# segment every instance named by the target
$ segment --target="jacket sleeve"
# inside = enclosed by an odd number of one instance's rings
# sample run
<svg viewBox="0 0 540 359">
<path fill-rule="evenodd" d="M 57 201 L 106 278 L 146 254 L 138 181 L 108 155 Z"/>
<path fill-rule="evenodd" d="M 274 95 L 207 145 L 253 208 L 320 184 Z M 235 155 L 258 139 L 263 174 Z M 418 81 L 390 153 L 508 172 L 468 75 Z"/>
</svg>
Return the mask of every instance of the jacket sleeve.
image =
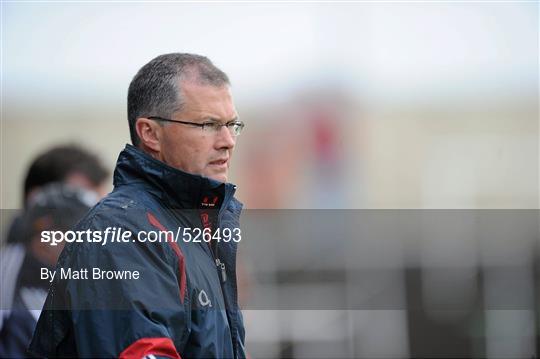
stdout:
<svg viewBox="0 0 540 359">
<path fill-rule="evenodd" d="M 188 304 L 181 295 L 179 283 L 178 259 L 168 243 L 140 243 L 130 239 L 130 243 L 108 243 L 104 245 L 97 243 L 73 243 L 64 250 L 56 271 L 55 283 L 61 274 L 66 274 L 71 268 L 71 278 L 65 279 L 63 285 L 58 285 L 60 293 L 64 297 L 77 354 L 81 357 L 103 357 L 142 358 L 147 357 L 180 358 L 182 349 L 189 335 L 190 311 L 186 309 Z M 79 225 L 77 230 L 105 231 L 107 227 L 126 228 L 121 222 L 103 218 L 94 218 L 89 225 Z M 75 273 L 84 274 L 87 279 L 75 279 Z"/>
</svg>

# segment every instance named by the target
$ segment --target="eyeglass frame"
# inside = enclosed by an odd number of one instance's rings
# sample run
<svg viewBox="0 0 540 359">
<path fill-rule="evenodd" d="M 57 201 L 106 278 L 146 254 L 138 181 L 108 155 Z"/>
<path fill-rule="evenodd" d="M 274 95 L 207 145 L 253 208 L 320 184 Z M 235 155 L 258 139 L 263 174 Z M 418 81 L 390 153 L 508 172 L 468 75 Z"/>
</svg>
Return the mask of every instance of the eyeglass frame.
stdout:
<svg viewBox="0 0 540 359">
<path fill-rule="evenodd" d="M 226 123 L 222 124 L 217 121 L 202 123 L 193 122 L 177 120 L 168 119 L 157 116 L 147 116 L 146 118 L 154 120 L 167 122 L 178 123 L 188 125 L 192 125 L 200 128 L 204 131 L 205 126 L 209 126 L 209 123 L 213 124 L 219 124 L 220 128 L 216 132 L 216 133 L 222 128 L 220 127 L 225 127 L 230 128 L 228 126 L 233 124 L 240 125 L 240 132 L 237 134 L 230 133 L 234 136 L 239 136 L 245 126 L 244 122 L 237 120 L 233 120 Z"/>
</svg>

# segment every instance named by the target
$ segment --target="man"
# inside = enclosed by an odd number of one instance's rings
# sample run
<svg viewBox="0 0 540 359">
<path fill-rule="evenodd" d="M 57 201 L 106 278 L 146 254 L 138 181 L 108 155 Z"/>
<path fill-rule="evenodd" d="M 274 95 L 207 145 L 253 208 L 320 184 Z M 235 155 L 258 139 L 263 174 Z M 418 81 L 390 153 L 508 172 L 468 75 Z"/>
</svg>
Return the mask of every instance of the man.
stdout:
<svg viewBox="0 0 540 359">
<path fill-rule="evenodd" d="M 205 57 L 189 54 L 168 54 L 159 56 L 142 67 L 131 82 L 128 93 L 128 118 L 133 146 L 128 145 L 120 154 L 114 174 L 114 190 L 91 210 L 75 229 L 81 231 L 90 230 L 104 235 L 116 228 L 133 234 L 125 242 L 93 243 L 88 241 L 68 244 L 59 259 L 55 277 L 29 350 L 39 356 L 150 358 L 245 358 L 243 321 L 237 302 L 235 259 L 237 242 L 242 238 L 238 223 L 241 205 L 233 196 L 236 187 L 228 182 L 228 171 L 237 136 L 245 126 L 239 120 L 231 95 L 228 77 Z M 129 279 L 111 279 L 93 276 L 89 279 L 59 279 L 58 272 L 88 268 L 106 273 L 128 272 L 134 275 Z M 156 231 L 170 231 L 166 241 L 149 243 L 139 239 Z M 209 241 L 194 240 L 204 230 L 212 235 Z M 224 233 L 237 235 L 234 240 L 224 241 L 219 237 Z M 171 238 L 179 233 L 181 239 Z"/>
<path fill-rule="evenodd" d="M 63 245 L 50 246 L 40 241 L 41 231 L 67 231 L 76 224 L 97 201 L 97 197 L 94 192 L 79 187 L 57 182 L 40 187 L 28 201 L 24 215 L 20 217 L 21 226 L 24 230 L 18 239 L 18 243 L 5 246 L 0 252 L 0 281 L 2 289 L 0 293 L 0 301 L 2 305 L 0 319 L 0 358 L 21 358 L 26 356 L 26 350 L 30 342 L 41 308 L 44 304 L 50 282 L 41 278 L 40 273 L 43 268 L 53 270 Z"/>
<path fill-rule="evenodd" d="M 35 193 L 39 192 L 40 188 L 50 183 L 61 182 L 86 189 L 95 193 L 101 198 L 106 194 L 109 176 L 109 172 L 95 154 L 79 146 L 71 144 L 54 146 L 53 147 L 38 155 L 32 162 L 29 167 L 24 180 L 23 189 L 23 205 L 25 209 L 28 203 Z M 24 237 L 23 218 L 23 214 L 19 214 L 14 218 L 9 229 L 7 237 L 7 243 L 19 243 Z"/>
<path fill-rule="evenodd" d="M 53 182 L 62 182 L 90 190 L 96 193 L 99 197 L 103 197 L 107 192 L 107 180 L 110 175 L 109 171 L 103 164 L 96 154 L 74 144 L 64 144 L 55 146 L 40 154 L 33 160 L 27 172 L 24 182 L 24 200 L 25 204 L 40 187 Z"/>
</svg>

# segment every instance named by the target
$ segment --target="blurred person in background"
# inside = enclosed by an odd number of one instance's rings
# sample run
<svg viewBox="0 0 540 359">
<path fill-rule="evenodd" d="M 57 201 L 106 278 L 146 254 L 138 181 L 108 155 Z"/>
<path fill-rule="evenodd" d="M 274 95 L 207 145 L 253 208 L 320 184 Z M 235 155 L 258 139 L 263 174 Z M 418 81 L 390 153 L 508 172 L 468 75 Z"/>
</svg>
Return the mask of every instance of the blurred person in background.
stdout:
<svg viewBox="0 0 540 359">
<path fill-rule="evenodd" d="M 83 148 L 73 144 L 66 144 L 53 147 L 38 155 L 32 162 L 29 167 L 24 180 L 23 189 L 23 208 L 26 208 L 29 201 L 36 192 L 43 186 L 53 182 L 65 182 L 86 189 L 95 193 L 100 198 L 105 195 L 108 187 L 107 179 L 109 178 L 109 172 L 97 156 L 93 153 Z M 23 215 L 19 215 L 14 218 L 8 232 L 7 239 L 7 243 L 15 243 L 19 242 L 24 231 L 22 220 Z"/>
<path fill-rule="evenodd" d="M 237 242 L 216 240 L 196 242 L 183 239 L 149 243 L 138 240 L 138 234 L 183 229 L 209 229 L 215 235 L 219 229 L 239 230 L 239 218 L 242 204 L 233 197 L 237 187 L 228 182 L 228 171 L 237 137 L 243 129 L 233 102 L 228 76 L 204 56 L 174 53 L 159 56 L 142 67 L 132 80 L 128 92 L 128 119 L 132 142 L 119 155 L 114 176 L 114 189 L 79 224 L 75 230 L 104 232 L 108 228 L 120 227 L 124 231 L 129 231 L 132 237 L 125 243 L 69 243 L 60 257 L 57 269 L 94 268 L 138 271 L 137 278 L 126 280 L 102 280 L 54 279 L 30 347 L 31 352 L 39 356 L 161 358 L 242 358 L 246 357 L 243 319 L 237 303 L 236 262 Z"/>
<path fill-rule="evenodd" d="M 28 199 L 26 211 L 20 218 L 22 232 L 18 238 L 18 243 L 10 244 L 3 248 L 0 254 L 0 277 L 2 290 L 0 295 L 2 308 L 0 319 L 0 357 L 20 358 L 26 356 L 26 350 L 29 344 L 42 306 L 45 300 L 50 281 L 41 279 L 40 273 L 43 267 L 52 270 L 63 247 L 63 242 L 55 247 L 40 241 L 41 230 L 67 231 L 76 224 L 97 200 L 97 193 L 76 186 L 59 183 L 52 183 L 35 190 L 32 197 Z"/>
<path fill-rule="evenodd" d="M 106 180 L 109 174 L 109 172 L 97 156 L 97 155 L 77 145 L 72 144 L 56 146 L 37 156 L 29 167 L 24 183 L 24 201 L 26 202 L 32 195 L 35 190 L 47 183 L 61 181 L 82 187 L 95 192 L 99 197 L 103 197 L 107 192 L 107 185 Z"/>
</svg>

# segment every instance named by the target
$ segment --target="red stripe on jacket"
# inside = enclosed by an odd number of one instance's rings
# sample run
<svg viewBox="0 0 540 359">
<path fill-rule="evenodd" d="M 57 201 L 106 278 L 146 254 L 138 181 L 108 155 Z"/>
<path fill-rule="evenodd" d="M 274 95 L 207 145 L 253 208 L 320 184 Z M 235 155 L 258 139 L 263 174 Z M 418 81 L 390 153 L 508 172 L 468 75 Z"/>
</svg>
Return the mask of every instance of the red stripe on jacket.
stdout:
<svg viewBox="0 0 540 359">
<path fill-rule="evenodd" d="M 171 339 L 163 337 L 164 338 L 141 338 L 133 343 L 122 352 L 119 356 L 120 359 L 141 359 L 148 355 L 151 355 L 164 357 L 177 359 L 181 359 L 181 357 L 178 353 Z"/>
<path fill-rule="evenodd" d="M 178 259 L 178 263 L 180 275 L 179 279 L 180 297 L 182 304 L 184 303 L 184 298 L 186 290 L 186 278 L 185 263 L 184 256 L 180 248 L 176 242 L 174 242 L 170 232 L 169 234 L 168 232 L 167 241 L 171 246 Z M 152 225 L 162 231 L 168 231 L 157 219 L 154 215 L 148 212 L 147 217 L 151 225 Z"/>
</svg>

